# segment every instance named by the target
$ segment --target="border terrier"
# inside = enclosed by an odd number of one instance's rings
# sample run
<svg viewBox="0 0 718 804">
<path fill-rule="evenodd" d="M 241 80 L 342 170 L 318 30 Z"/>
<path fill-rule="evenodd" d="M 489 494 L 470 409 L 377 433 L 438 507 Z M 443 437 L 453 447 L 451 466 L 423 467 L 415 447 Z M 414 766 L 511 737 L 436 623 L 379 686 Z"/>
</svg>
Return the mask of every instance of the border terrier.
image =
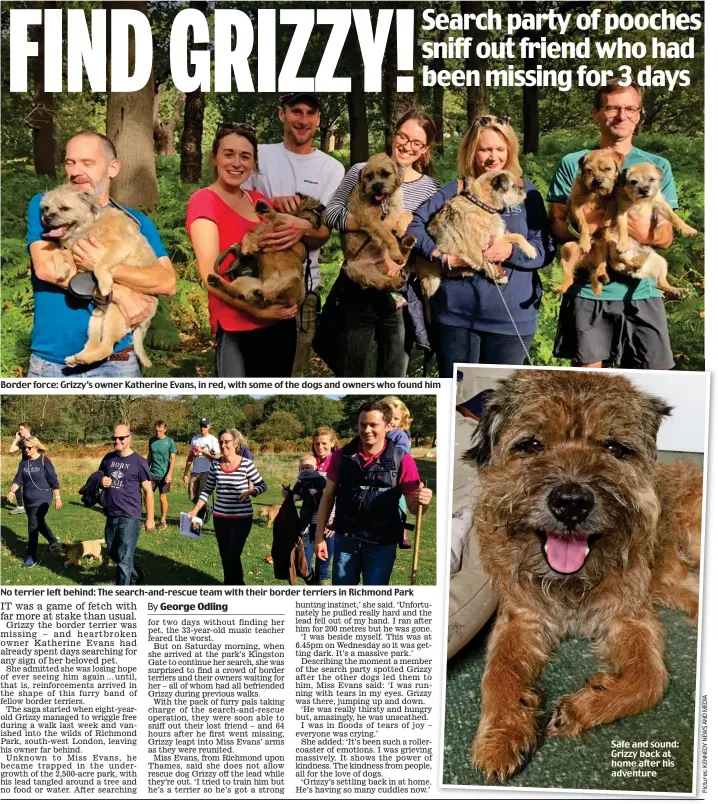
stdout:
<svg viewBox="0 0 718 804">
<path fill-rule="evenodd" d="M 416 241 L 414 237 L 404 235 L 413 215 L 404 209 L 402 187 L 403 169 L 385 154 L 376 154 L 370 158 L 359 174 L 357 186 L 350 195 L 347 207 L 348 214 L 354 219 L 357 231 L 346 231 L 341 234 L 341 244 L 345 259 L 344 270 L 351 279 L 364 287 L 371 287 L 385 290 L 398 289 L 406 282 L 406 273 L 400 270 L 394 277 L 384 273 L 382 263 L 386 257 L 401 265 L 405 264 Z"/>
<path fill-rule="evenodd" d="M 604 222 L 610 224 L 615 214 L 614 188 L 619 179 L 623 156 L 610 149 L 599 149 L 588 152 L 579 162 L 580 172 L 574 181 L 567 203 L 568 222 L 576 225 L 579 235 L 578 242 L 572 241 L 563 244 L 561 251 L 561 260 L 563 271 L 563 282 L 553 290 L 561 294 L 566 293 L 574 282 L 575 271 L 580 268 L 588 269 L 593 292 L 598 296 L 602 291 L 601 285 L 610 282 L 607 271 L 607 247 L 604 236 L 605 229 L 600 229 L 592 240 L 586 218 L 586 211 L 603 211 Z"/>
<path fill-rule="evenodd" d="M 92 236 L 106 248 L 103 260 L 92 269 L 103 302 L 111 298 L 114 266 L 124 264 L 140 268 L 151 268 L 157 261 L 154 251 L 139 230 L 138 223 L 128 214 L 113 206 L 102 207 L 93 195 L 77 190 L 67 183 L 46 193 L 41 200 L 41 216 L 43 225 L 47 230 L 42 237 L 58 242 L 61 247 L 53 256 L 56 280 L 63 281 L 68 278 L 74 264 L 70 252 L 71 247 L 79 240 Z M 112 353 L 116 344 L 132 330 L 134 349 L 142 365 L 148 367 L 152 365 L 144 347 L 144 339 L 159 304 L 156 298 L 146 319 L 134 328 L 129 328 L 118 307 L 114 303 L 96 303 L 88 327 L 88 338 L 82 351 L 67 358 L 65 362 L 69 366 L 94 363 L 108 358 Z"/>
<path fill-rule="evenodd" d="M 661 421 L 671 410 L 664 401 L 637 390 L 625 377 L 600 373 L 523 370 L 498 383 L 465 458 L 478 464 L 478 498 L 473 519 L 483 565 L 498 590 L 499 607 L 490 639 L 482 688 L 482 713 L 469 758 L 488 780 L 505 780 L 519 770 L 537 744 L 541 699 L 536 687 L 542 670 L 559 641 L 568 637 L 591 639 L 605 669 L 587 680 L 585 686 L 559 700 L 548 724 L 548 735 L 576 737 L 584 730 L 650 709 L 662 699 L 669 679 L 664 663 L 664 631 L 652 603 L 683 610 L 692 624 L 697 625 L 701 522 L 702 472 L 696 464 L 687 461 L 666 465 L 657 463 L 656 438 Z"/>
<path fill-rule="evenodd" d="M 265 516 L 269 519 L 265 527 L 271 528 L 278 514 L 282 504 L 272 504 L 274 505 L 267 506 L 260 508 L 259 513 L 260 516 Z"/>
<path fill-rule="evenodd" d="M 71 565 L 80 566 L 82 559 L 88 559 L 88 561 L 97 561 L 104 563 L 102 552 L 102 547 L 104 543 L 104 539 L 98 539 L 94 540 L 80 541 L 62 546 L 68 560 L 63 565 L 67 567 Z"/>
<path fill-rule="evenodd" d="M 229 251 L 234 251 L 235 247 L 221 254 L 215 264 L 215 273 L 208 276 L 208 284 L 234 297 L 261 308 L 276 304 L 290 307 L 303 301 L 305 296 L 305 285 L 304 274 L 308 251 L 301 239 L 289 249 L 275 252 L 262 252 L 259 242 L 262 236 L 273 231 L 281 222 L 281 218 L 266 202 L 259 200 L 255 205 L 255 211 L 266 219 L 243 237 L 238 256 L 240 272 L 252 275 L 241 275 L 228 282 L 219 268 Z M 324 206 L 314 198 L 302 195 L 295 216 L 311 222 L 313 228 L 318 228 L 321 224 Z"/>
<path fill-rule="evenodd" d="M 631 166 L 622 172 L 617 183 L 615 194 L 617 210 L 615 227 L 611 227 L 606 233 L 610 265 L 615 270 L 627 273 L 637 278 L 655 278 L 657 287 L 669 298 L 684 298 L 687 294 L 687 290 L 671 286 L 667 279 L 668 264 L 665 258 L 655 252 L 651 247 L 640 244 L 628 235 L 628 214 L 649 220 L 655 213 L 670 221 L 683 236 L 694 236 L 699 233 L 683 221 L 665 200 L 660 190 L 663 174 L 659 168 L 649 162 Z"/>
<path fill-rule="evenodd" d="M 460 257 L 472 267 L 450 271 L 450 276 L 469 276 L 478 271 L 483 273 L 496 284 L 505 284 L 509 280 L 502 267 L 486 260 L 482 252 L 493 239 L 504 239 L 515 244 L 528 256 L 533 259 L 536 255 L 536 249 L 520 234 L 507 232 L 504 220 L 500 216 L 500 212 L 506 207 L 518 206 L 524 202 L 526 194 L 520 182 L 507 171 L 495 170 L 485 173 L 470 182 L 460 194 L 447 201 L 439 212 L 432 218 L 427 229 L 440 251 Z M 420 278 L 425 297 L 430 298 L 438 289 L 442 276 L 441 266 L 436 263 L 417 259 L 416 272 Z"/>
</svg>

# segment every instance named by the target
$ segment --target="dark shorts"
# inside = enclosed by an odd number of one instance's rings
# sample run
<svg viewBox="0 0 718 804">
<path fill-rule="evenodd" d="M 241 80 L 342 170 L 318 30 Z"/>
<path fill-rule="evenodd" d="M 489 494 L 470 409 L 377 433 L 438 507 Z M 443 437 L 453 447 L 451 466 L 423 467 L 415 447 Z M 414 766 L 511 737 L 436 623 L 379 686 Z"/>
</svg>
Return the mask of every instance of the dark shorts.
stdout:
<svg viewBox="0 0 718 804">
<path fill-rule="evenodd" d="M 170 491 L 171 483 L 164 483 L 164 478 L 153 477 L 151 478 L 152 488 L 153 492 L 159 488 L 161 494 L 168 494 Z"/>
<path fill-rule="evenodd" d="M 674 364 L 663 301 L 659 298 L 632 301 L 624 300 L 603 302 L 564 294 L 560 310 L 554 347 L 554 356 L 571 360 L 581 365 L 601 361 L 623 368 L 658 369 L 671 369 Z"/>
</svg>

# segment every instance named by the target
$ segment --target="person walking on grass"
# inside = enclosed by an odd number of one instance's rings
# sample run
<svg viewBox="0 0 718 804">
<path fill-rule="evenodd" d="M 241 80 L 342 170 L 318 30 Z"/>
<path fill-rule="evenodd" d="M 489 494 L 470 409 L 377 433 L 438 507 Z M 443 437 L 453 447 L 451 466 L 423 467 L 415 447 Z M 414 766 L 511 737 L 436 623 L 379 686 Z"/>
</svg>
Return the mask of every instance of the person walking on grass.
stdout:
<svg viewBox="0 0 718 804">
<path fill-rule="evenodd" d="M 54 498 L 55 511 L 62 507 L 59 482 L 54 466 L 46 455 L 46 448 L 34 437 L 28 435 L 19 442 L 18 447 L 23 455 L 7 498 L 10 503 L 16 502 L 16 493 L 22 488 L 24 492 L 24 509 L 28 518 L 28 544 L 27 555 L 23 565 L 26 569 L 34 566 L 37 562 L 37 550 L 40 533 L 47 540 L 51 553 L 60 549 L 59 541 L 44 519 Z M 29 425 L 25 429 L 29 432 Z"/>
<path fill-rule="evenodd" d="M 199 423 L 200 433 L 192 437 L 186 462 L 183 479 L 184 483 L 187 487 L 190 500 L 195 505 L 197 504 L 211 468 L 211 462 L 220 457 L 220 450 L 217 438 L 210 434 L 211 421 L 204 416 Z M 205 514 L 205 521 L 208 521 L 211 511 L 211 507 L 206 505 Z"/>
<path fill-rule="evenodd" d="M 170 491 L 177 450 L 174 440 L 166 435 L 167 425 L 163 420 L 157 420 L 154 425 L 156 435 L 150 438 L 149 443 L 147 461 L 150 466 L 150 472 L 153 492 L 159 488 L 161 515 L 157 530 L 164 530 L 168 527 L 166 520 L 168 509 L 168 495 Z"/>
<path fill-rule="evenodd" d="M 20 423 L 17 427 L 15 435 L 8 449 L 8 454 L 12 455 L 21 452 L 21 445 L 23 440 L 32 436 L 31 422 L 26 421 Z M 17 515 L 25 513 L 25 509 L 23 505 L 23 493 L 22 486 L 19 486 L 15 495 L 17 502 L 16 506 L 12 510 L 8 511 L 8 515 Z M 40 443 L 40 448 L 44 451 L 46 451 L 44 447 Z"/>
<path fill-rule="evenodd" d="M 110 558 L 117 564 L 115 585 L 122 586 L 134 585 L 142 581 L 143 573 L 136 565 L 134 559 L 143 517 L 142 499 L 144 495 L 146 512 L 145 527 L 148 532 L 155 530 L 154 511 L 154 498 L 149 466 L 146 460 L 132 449 L 132 435 L 128 426 L 121 424 L 115 427 L 112 438 L 115 450 L 103 457 L 99 469 L 103 474 L 101 484 L 105 491 L 105 503 L 107 514 L 105 537 Z"/>
<path fill-rule="evenodd" d="M 403 495 L 412 514 L 416 514 L 420 505 L 427 506 L 431 501 L 433 492 L 421 483 L 415 460 L 386 437 L 393 414 L 392 408 L 382 400 L 363 404 L 359 411 L 358 436 L 331 456 L 327 474 L 327 483 L 319 509 L 315 535 L 315 553 L 319 559 L 327 559 L 325 532 L 329 516 L 336 500 L 336 511 L 333 524 L 335 544 L 332 580 L 334 585 L 355 585 L 362 581 L 364 585 L 388 585 L 396 556 L 397 546 L 403 539 L 405 522 L 399 507 L 399 499 Z"/>
</svg>

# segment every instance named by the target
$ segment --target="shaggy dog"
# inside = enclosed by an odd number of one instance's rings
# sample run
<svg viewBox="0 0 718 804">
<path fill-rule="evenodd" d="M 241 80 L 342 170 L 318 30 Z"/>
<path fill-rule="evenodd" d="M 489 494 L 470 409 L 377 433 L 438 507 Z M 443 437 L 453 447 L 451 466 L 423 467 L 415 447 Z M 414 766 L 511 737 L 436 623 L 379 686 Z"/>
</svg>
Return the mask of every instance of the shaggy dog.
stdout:
<svg viewBox="0 0 718 804">
<path fill-rule="evenodd" d="M 80 566 L 82 559 L 86 559 L 103 563 L 102 547 L 105 543 L 103 539 L 95 539 L 97 540 L 80 541 L 70 544 L 61 546 L 68 559 L 63 566 L 67 567 L 71 565 Z"/>
<path fill-rule="evenodd" d="M 563 282 L 553 290 L 558 293 L 564 294 L 573 285 L 575 272 L 579 268 L 588 269 L 593 292 L 600 296 L 602 289 L 601 285 L 610 282 L 607 272 L 607 249 L 603 230 L 598 231 L 593 242 L 587 223 L 586 212 L 602 210 L 605 222 L 610 223 L 615 214 L 614 189 L 620 174 L 623 156 L 610 149 L 599 149 L 588 152 L 579 162 L 580 172 L 574 181 L 567 203 L 568 222 L 576 226 L 580 240 L 564 243 L 561 250 Z"/>
<path fill-rule="evenodd" d="M 465 191 L 446 202 L 440 211 L 432 219 L 426 228 L 441 252 L 461 257 L 471 268 L 452 270 L 450 276 L 468 276 L 477 271 L 483 272 L 497 284 L 504 284 L 509 280 L 501 266 L 488 262 L 482 253 L 492 239 L 503 239 L 515 244 L 528 256 L 533 259 L 536 255 L 536 250 L 522 235 L 508 232 L 500 213 L 504 208 L 518 206 L 525 200 L 526 194 L 522 186 L 508 171 L 494 170 L 485 173 L 470 182 Z M 436 263 L 417 259 L 416 272 L 420 277 L 424 295 L 429 299 L 438 289 L 442 275 L 441 267 Z"/>
<path fill-rule="evenodd" d="M 260 247 L 260 238 L 271 231 L 282 221 L 277 213 L 261 199 L 255 206 L 256 211 L 268 219 L 245 235 L 239 247 L 233 246 L 219 256 L 215 264 L 215 275 L 209 274 L 208 284 L 234 297 L 261 308 L 277 304 L 290 307 L 303 301 L 305 294 L 304 274 L 307 257 L 307 248 L 301 240 L 288 249 L 275 252 L 263 252 Z M 324 207 L 317 200 L 303 195 L 294 216 L 310 221 L 314 229 L 320 226 Z M 228 282 L 219 268 L 231 251 L 237 257 L 230 271 L 241 274 Z"/>
<path fill-rule="evenodd" d="M 652 603 L 680 609 L 697 624 L 701 517 L 702 473 L 693 462 L 664 465 L 657 463 L 656 437 L 662 418 L 671 412 L 665 402 L 639 391 L 623 376 L 580 372 L 518 371 L 499 384 L 477 429 L 475 444 L 465 457 L 479 465 L 478 494 L 474 520 L 483 565 L 498 590 L 500 606 L 490 639 L 482 689 L 482 717 L 471 751 L 471 761 L 489 779 L 506 780 L 522 766 L 537 743 L 541 699 L 536 685 L 543 668 L 561 639 L 575 637 L 591 639 L 605 669 L 588 679 L 584 687 L 558 701 L 548 726 L 548 734 L 575 737 L 588 728 L 645 711 L 661 701 L 669 679 L 664 663 L 664 631 Z"/>
<path fill-rule="evenodd" d="M 351 279 L 364 287 L 372 287 L 380 289 L 399 289 L 407 279 L 403 271 L 389 277 L 382 269 L 382 262 L 387 256 L 395 263 L 404 265 L 415 242 L 415 238 L 403 235 L 412 219 L 412 213 L 404 210 L 402 187 L 403 169 L 384 154 L 373 155 L 360 172 L 357 186 L 350 195 L 347 210 L 359 231 L 346 231 L 340 236 L 345 259 L 344 270 Z"/>
<path fill-rule="evenodd" d="M 638 278 L 655 278 L 657 287 L 669 298 L 681 298 L 688 294 L 686 290 L 672 286 L 667 280 L 668 262 L 650 247 L 640 244 L 628 236 L 628 215 L 649 220 L 656 213 L 670 221 L 683 236 L 693 236 L 699 233 L 683 221 L 665 200 L 660 190 L 663 177 L 662 171 L 651 163 L 642 163 L 629 167 L 620 174 L 615 193 L 617 210 L 616 225 L 607 231 L 609 263 L 612 268 Z"/>
<path fill-rule="evenodd" d="M 259 512 L 260 516 L 266 516 L 268 519 L 266 527 L 272 527 L 275 520 L 281 508 L 281 504 L 275 504 L 260 508 Z"/>
<path fill-rule="evenodd" d="M 78 191 L 68 184 L 59 187 L 45 194 L 41 201 L 42 224 L 47 230 L 42 237 L 56 241 L 62 248 L 53 255 L 56 280 L 63 281 L 67 279 L 74 264 L 69 251 L 77 241 L 91 236 L 106 248 L 102 261 L 92 269 L 100 296 L 90 318 L 87 341 L 82 351 L 67 358 L 65 362 L 70 366 L 88 364 L 103 360 L 111 355 L 116 344 L 131 331 L 118 307 L 112 303 L 107 303 L 111 298 L 114 266 L 124 264 L 140 268 L 153 267 L 157 260 L 156 256 L 135 220 L 121 210 L 112 206 L 102 207 L 92 194 Z M 148 317 L 132 330 L 134 349 L 142 365 L 149 368 L 151 362 L 144 348 L 144 340 L 159 302 L 154 298 Z"/>
</svg>

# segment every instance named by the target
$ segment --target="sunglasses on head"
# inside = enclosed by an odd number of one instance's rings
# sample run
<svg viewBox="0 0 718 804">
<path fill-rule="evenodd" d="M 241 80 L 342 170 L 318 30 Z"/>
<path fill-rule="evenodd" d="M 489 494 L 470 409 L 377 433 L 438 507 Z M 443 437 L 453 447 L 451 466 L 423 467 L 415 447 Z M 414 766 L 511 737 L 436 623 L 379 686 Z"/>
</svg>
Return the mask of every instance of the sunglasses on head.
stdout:
<svg viewBox="0 0 718 804">
<path fill-rule="evenodd" d="M 217 127 L 217 134 L 221 131 L 234 132 L 240 133 L 244 132 L 248 132 L 252 134 L 256 134 L 256 128 L 248 124 L 232 122 L 220 122 Z"/>
<path fill-rule="evenodd" d="M 492 115 L 482 115 L 474 120 L 473 126 L 477 126 L 482 128 L 493 125 L 509 126 L 511 122 L 511 117 L 507 115 L 501 116 L 500 117 Z"/>
</svg>

